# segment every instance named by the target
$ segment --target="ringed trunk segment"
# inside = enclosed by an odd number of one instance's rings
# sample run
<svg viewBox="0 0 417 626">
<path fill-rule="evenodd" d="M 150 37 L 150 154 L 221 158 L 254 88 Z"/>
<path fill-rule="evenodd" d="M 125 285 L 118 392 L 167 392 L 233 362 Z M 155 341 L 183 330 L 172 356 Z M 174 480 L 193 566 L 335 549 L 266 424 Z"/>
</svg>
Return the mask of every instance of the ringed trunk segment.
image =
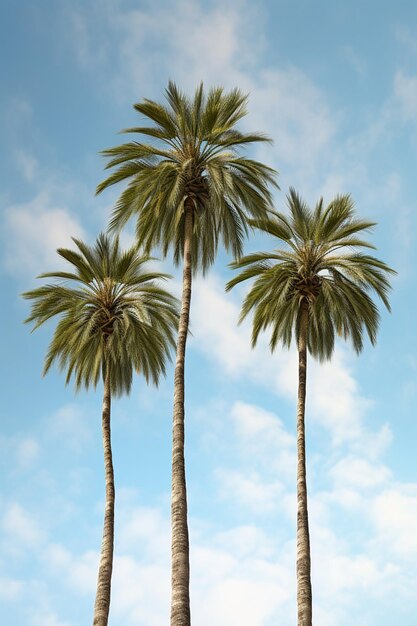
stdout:
<svg viewBox="0 0 417 626">
<path fill-rule="evenodd" d="M 110 606 L 111 586 L 111 581 L 113 565 L 114 537 L 114 516 L 115 494 L 114 475 L 112 458 L 111 439 L 110 417 L 111 413 L 111 386 L 109 373 L 105 374 L 103 403 L 102 408 L 102 430 L 104 457 L 105 477 L 106 490 L 103 534 L 95 604 L 93 626 L 107 626 Z"/>
<path fill-rule="evenodd" d="M 185 207 L 184 238 L 183 280 L 182 300 L 179 324 L 174 381 L 173 447 L 172 466 L 172 492 L 171 507 L 172 541 L 171 547 L 172 559 L 172 569 L 171 626 L 190 626 L 190 609 L 189 586 L 190 571 L 189 560 L 189 544 L 184 445 L 185 447 L 185 433 L 184 424 L 185 412 L 184 408 L 185 392 L 184 381 L 186 344 L 188 332 L 191 297 L 192 277 L 192 243 L 194 219 L 194 205 L 190 203 Z"/>
<path fill-rule="evenodd" d="M 307 344 L 308 322 L 308 303 L 302 303 L 300 326 L 300 332 L 298 344 L 299 362 L 298 398 L 297 407 L 297 564 L 296 568 L 297 574 L 297 594 L 298 626 L 312 626 L 312 601 L 310 545 L 307 498 L 306 467 L 305 421 L 306 380 L 307 376 Z"/>
</svg>

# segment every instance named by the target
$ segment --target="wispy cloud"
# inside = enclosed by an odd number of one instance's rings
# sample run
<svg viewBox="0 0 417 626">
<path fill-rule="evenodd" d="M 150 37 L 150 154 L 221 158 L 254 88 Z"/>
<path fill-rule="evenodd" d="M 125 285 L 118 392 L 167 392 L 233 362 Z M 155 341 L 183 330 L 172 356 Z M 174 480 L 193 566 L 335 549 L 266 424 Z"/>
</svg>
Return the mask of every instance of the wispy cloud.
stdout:
<svg viewBox="0 0 417 626">
<path fill-rule="evenodd" d="M 72 247 L 71 236 L 84 237 L 84 231 L 74 214 L 64 207 L 57 206 L 51 199 L 47 192 L 42 192 L 29 201 L 7 207 L 4 214 L 3 239 L 3 262 L 6 269 L 15 275 L 22 276 L 35 275 L 43 271 L 48 271 L 60 264 L 59 258 L 56 253 L 57 247 Z"/>
<path fill-rule="evenodd" d="M 268 336 L 263 337 L 254 351 L 250 347 L 250 323 L 245 323 L 240 326 L 236 325 L 239 315 L 239 293 L 225 294 L 223 284 L 218 277 L 212 275 L 203 281 L 197 279 L 195 286 L 192 316 L 199 320 L 198 328 L 195 332 L 196 347 L 231 376 L 245 376 L 254 383 L 291 400 L 295 407 L 297 384 L 297 356 L 295 350 L 289 351 L 278 350 L 272 356 L 267 346 Z M 330 435 L 334 446 L 346 443 L 360 446 L 365 439 L 370 446 L 377 433 L 368 433 L 364 422 L 367 410 L 371 409 L 372 403 L 362 395 L 349 362 L 351 358 L 343 349 L 337 347 L 331 361 L 323 364 L 316 363 L 310 358 L 308 389 L 307 414 L 317 424 L 325 428 Z M 382 426 L 383 432 L 387 435 L 386 427 Z"/>
</svg>

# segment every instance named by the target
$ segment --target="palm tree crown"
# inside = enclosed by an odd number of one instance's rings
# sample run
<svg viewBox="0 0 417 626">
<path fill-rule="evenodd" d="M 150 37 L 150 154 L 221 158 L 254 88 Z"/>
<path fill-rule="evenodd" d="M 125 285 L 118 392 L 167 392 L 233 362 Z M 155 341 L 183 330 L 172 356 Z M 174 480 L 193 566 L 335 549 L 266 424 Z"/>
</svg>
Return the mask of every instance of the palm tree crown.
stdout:
<svg viewBox="0 0 417 626">
<path fill-rule="evenodd" d="M 117 202 L 110 225 L 112 229 L 120 229 L 133 214 L 137 216 L 137 241 L 148 252 L 155 246 L 161 246 L 164 256 L 173 247 L 175 263 L 179 263 L 183 256 L 185 214 L 188 207 L 193 212 L 193 235 L 192 248 L 193 270 L 200 268 L 204 271 L 214 262 L 220 237 L 226 249 L 239 257 L 242 252 L 243 239 L 247 232 L 246 217 L 262 218 L 270 207 L 271 196 L 267 185 L 275 183 L 275 171 L 256 161 L 239 155 L 239 148 L 257 142 L 270 141 L 267 137 L 259 133 L 246 134 L 236 130 L 235 125 L 246 113 L 246 97 L 237 88 L 225 94 L 222 88 L 212 88 L 206 96 L 201 83 L 192 100 L 180 92 L 174 83 L 170 82 L 166 92 L 167 106 L 145 98 L 133 108 L 152 122 L 152 126 L 129 128 L 122 132 L 132 132 L 152 138 L 152 145 L 134 141 L 102 151 L 110 159 L 106 168 L 117 168 L 97 189 L 97 194 L 109 186 L 124 180 L 131 181 Z"/>
<path fill-rule="evenodd" d="M 241 319 L 254 311 L 252 341 L 255 345 L 260 332 L 268 327 L 272 329 L 270 346 L 273 351 L 280 341 L 289 348 L 294 334 L 298 343 L 301 313 L 304 304 L 308 311 L 307 346 L 310 353 L 321 360 L 331 358 L 336 334 L 351 341 L 356 352 L 360 352 L 363 346 L 363 329 L 368 334 L 371 344 L 375 344 L 379 318 L 377 307 L 370 297 L 370 292 L 376 293 L 389 311 L 387 295 L 390 287 L 387 275 L 396 273 L 383 262 L 374 257 L 364 253 L 359 249 L 375 247 L 361 238 L 362 232 L 370 229 L 376 224 L 355 217 L 354 204 L 350 195 L 339 195 L 325 208 L 322 198 L 311 211 L 292 188 L 288 196 L 289 216 L 276 212 L 267 219 L 251 221 L 251 225 L 280 240 L 286 246 L 271 253 L 259 253 L 251 254 L 231 264 L 232 268 L 244 270 L 227 284 L 227 290 L 246 279 L 255 278 L 255 282 L 246 297 L 242 306 Z"/>
<path fill-rule="evenodd" d="M 146 379 L 157 383 L 160 375 L 165 373 L 165 363 L 171 349 L 175 344 L 175 334 L 178 324 L 178 305 L 176 299 L 155 282 L 167 278 L 166 274 L 147 271 L 144 266 L 150 257 L 140 255 L 135 246 L 124 252 L 120 250 L 118 239 L 113 240 L 101 234 L 92 248 L 79 240 L 73 239 L 78 250 L 59 249 L 57 253 L 73 266 L 73 272 L 62 271 L 42 274 L 39 278 L 53 278 L 57 281 L 23 294 L 26 299 L 34 300 L 31 313 L 26 322 L 35 322 L 34 329 L 56 315 L 62 316 L 56 327 L 45 361 L 44 375 L 56 360 L 61 369 L 67 369 L 67 384 L 74 375 L 76 387 L 96 385 L 108 370 L 112 394 L 119 395 L 130 390 L 133 371 L 143 374 Z"/>
</svg>

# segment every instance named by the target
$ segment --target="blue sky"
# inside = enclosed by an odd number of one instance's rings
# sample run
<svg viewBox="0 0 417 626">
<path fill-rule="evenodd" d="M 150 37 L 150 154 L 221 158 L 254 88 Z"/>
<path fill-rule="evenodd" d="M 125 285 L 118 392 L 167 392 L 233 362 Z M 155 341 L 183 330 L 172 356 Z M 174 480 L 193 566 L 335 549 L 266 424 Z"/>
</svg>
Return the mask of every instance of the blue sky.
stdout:
<svg viewBox="0 0 417 626">
<path fill-rule="evenodd" d="M 285 193 L 292 184 L 311 205 L 322 195 L 329 201 L 336 193 L 352 193 L 360 214 L 379 222 L 372 236 L 380 257 L 398 270 L 392 295 L 393 315 L 383 313 L 378 345 L 357 358 L 348 347 L 339 344 L 331 363 L 310 366 L 308 383 L 307 432 L 315 626 L 390 626 L 395 622 L 412 623 L 417 609 L 417 477 L 415 461 L 416 343 L 415 323 L 416 243 L 415 181 L 417 141 L 417 4 L 410 2 L 309 2 L 190 1 L 132 2 L 125 1 L 21 2 L 2 4 L 0 26 L 2 93 L 0 107 L 1 151 L 1 288 L 3 296 L 0 534 L 0 615 L 2 623 L 23 626 L 79 626 L 91 618 L 100 543 L 104 492 L 100 427 L 101 391 L 74 394 L 57 371 L 41 379 L 42 364 L 52 326 L 31 335 L 22 322 L 29 310 L 19 294 L 35 285 L 35 275 L 58 267 L 55 249 L 79 235 L 91 243 L 105 227 L 119 188 L 94 197 L 94 189 L 104 176 L 100 150 L 121 141 L 116 132 L 137 120 L 131 104 L 145 97 L 160 99 L 170 77 L 189 92 L 200 82 L 240 88 L 251 95 L 245 128 L 268 132 L 275 143 L 253 154 L 280 171 L 276 208 L 285 211 Z M 195 626 L 262 626 L 295 624 L 295 422 L 296 356 L 293 352 L 268 353 L 267 338 L 252 352 L 249 345 L 250 325 L 236 326 L 243 290 L 224 294 L 228 258 L 222 251 L 209 276 L 195 280 L 187 370 L 187 451 L 192 573 L 192 613 Z M 169 607 L 169 515 L 172 377 L 172 370 L 156 392 L 138 379 L 130 397 L 113 402 L 113 432 L 117 493 L 117 528 L 111 623 L 115 626 L 167 624 Z M 247 251 L 269 247 L 271 242 L 259 236 L 247 243 Z M 132 224 L 122 236 L 126 244 L 132 240 Z M 158 266 L 173 272 L 169 259 Z"/>
</svg>

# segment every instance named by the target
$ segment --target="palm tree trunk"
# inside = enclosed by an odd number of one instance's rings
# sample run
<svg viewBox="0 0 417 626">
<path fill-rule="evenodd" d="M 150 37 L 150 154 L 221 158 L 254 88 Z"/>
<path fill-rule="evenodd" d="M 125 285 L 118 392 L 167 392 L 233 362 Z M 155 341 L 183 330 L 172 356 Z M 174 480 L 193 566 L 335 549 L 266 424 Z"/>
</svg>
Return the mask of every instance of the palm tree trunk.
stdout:
<svg viewBox="0 0 417 626">
<path fill-rule="evenodd" d="M 298 626 L 312 626 L 312 602 L 310 545 L 307 498 L 306 469 L 305 438 L 305 410 L 307 363 L 307 339 L 308 317 L 308 305 L 303 304 L 301 312 L 299 341 L 298 342 L 299 364 L 299 377 L 297 411 L 297 455 L 298 459 L 297 466 L 297 592 Z"/>
<path fill-rule="evenodd" d="M 188 333 L 192 278 L 192 242 L 194 217 L 193 212 L 193 205 L 185 206 L 183 278 L 183 285 L 181 311 L 180 316 L 174 380 L 173 448 L 172 465 L 172 494 L 171 507 L 172 541 L 171 551 L 172 555 L 172 573 L 171 626 L 190 626 L 189 569 L 189 543 L 187 513 L 187 503 L 184 448 L 185 439 L 184 422 L 185 413 L 184 408 L 184 381 L 186 342 Z"/>
<path fill-rule="evenodd" d="M 111 444 L 110 414 L 111 408 L 111 396 L 110 377 L 108 372 L 105 377 L 104 386 L 104 392 L 102 410 L 102 430 L 104 457 L 106 491 L 104 523 L 101 550 L 101 555 L 98 578 L 94 614 L 93 626 L 107 626 L 110 605 L 111 585 L 111 580 L 113 564 L 114 534 L 114 514 L 115 492 Z"/>
</svg>

